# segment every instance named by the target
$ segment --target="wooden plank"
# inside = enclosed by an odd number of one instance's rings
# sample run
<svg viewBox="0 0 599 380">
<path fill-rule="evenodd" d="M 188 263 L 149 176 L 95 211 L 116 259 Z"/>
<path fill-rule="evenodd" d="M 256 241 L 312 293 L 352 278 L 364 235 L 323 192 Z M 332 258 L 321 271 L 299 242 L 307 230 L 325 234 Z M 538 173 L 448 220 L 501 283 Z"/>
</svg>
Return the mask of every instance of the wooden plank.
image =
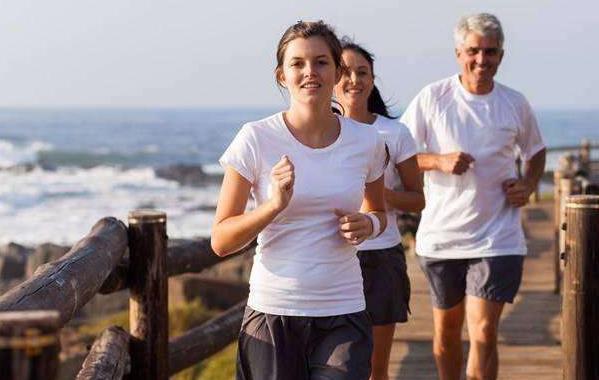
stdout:
<svg viewBox="0 0 599 380">
<path fill-rule="evenodd" d="M 60 350 L 60 344 L 58 336 L 60 316 L 58 312 L 51 310 L 40 310 L 38 311 L 17 311 L 0 313 L 0 378 L 4 380 L 32 380 L 45 379 L 52 380 L 56 378 L 59 362 L 58 357 Z"/>
<path fill-rule="evenodd" d="M 121 380 L 130 366 L 129 346 L 129 334 L 119 327 L 115 326 L 111 326 L 102 332 L 93 344 L 90 352 L 83 363 L 81 371 L 77 375 L 76 380 Z"/>
<path fill-rule="evenodd" d="M 9 291 L 0 298 L 0 311 L 23 310 L 57 310 L 60 314 L 60 320 L 61 326 L 71 319 L 96 293 L 102 284 L 122 257 L 127 247 L 127 231 L 125 225 L 115 218 L 107 217 L 98 221 L 87 235 L 73 246 L 71 250 L 59 259 L 39 267 L 31 278 Z"/>
<path fill-rule="evenodd" d="M 553 292 L 555 284 L 554 273 L 554 206 L 549 200 L 524 208 L 523 216 L 529 253 L 524 265 L 524 273 L 521 288 L 513 304 L 507 304 L 502 317 L 498 344 L 499 356 L 499 379 L 541 379 L 557 380 L 562 378 L 560 323 L 560 295 Z M 408 254 L 408 272 L 412 283 L 411 315 L 407 324 L 397 324 L 390 362 L 390 379 L 398 379 L 433 380 L 438 379 L 432 349 L 432 330 L 433 324 L 428 285 L 415 257 Z M 465 325 L 462 336 L 465 353 L 468 347 L 467 327 Z"/>
<path fill-rule="evenodd" d="M 227 345 L 234 341 L 238 336 L 247 300 L 244 300 L 220 315 L 201 325 L 172 340 L 169 345 L 169 362 L 170 374 L 172 375 L 208 357 L 221 350 Z"/>
</svg>

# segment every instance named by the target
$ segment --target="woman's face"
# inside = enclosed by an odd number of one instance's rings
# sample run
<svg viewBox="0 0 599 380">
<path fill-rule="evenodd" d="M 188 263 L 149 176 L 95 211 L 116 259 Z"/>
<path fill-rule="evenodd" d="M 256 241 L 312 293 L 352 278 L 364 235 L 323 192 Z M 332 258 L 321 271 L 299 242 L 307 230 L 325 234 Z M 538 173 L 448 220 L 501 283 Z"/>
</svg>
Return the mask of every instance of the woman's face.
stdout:
<svg viewBox="0 0 599 380">
<path fill-rule="evenodd" d="M 336 67 L 331 51 L 324 39 L 317 36 L 305 39 L 299 38 L 292 40 L 287 46 L 284 56 L 282 68 L 277 78 L 280 84 L 287 88 L 293 101 L 305 104 L 330 104 L 334 85 L 338 81 L 341 74 L 341 69 Z"/>
<path fill-rule="evenodd" d="M 367 110 L 368 98 L 374 86 L 374 76 L 369 63 L 363 55 L 350 49 L 342 51 L 342 60 L 343 70 L 341 79 L 335 87 L 335 94 L 336 98 L 345 109 Z"/>
</svg>

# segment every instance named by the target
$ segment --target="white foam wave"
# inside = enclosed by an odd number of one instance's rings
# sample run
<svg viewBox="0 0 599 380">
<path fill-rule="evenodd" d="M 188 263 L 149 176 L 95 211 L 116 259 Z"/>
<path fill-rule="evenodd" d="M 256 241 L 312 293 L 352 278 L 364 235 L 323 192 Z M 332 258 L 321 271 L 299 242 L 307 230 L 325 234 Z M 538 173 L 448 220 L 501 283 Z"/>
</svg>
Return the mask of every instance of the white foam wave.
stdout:
<svg viewBox="0 0 599 380">
<path fill-rule="evenodd" d="M 197 211 L 198 206 L 216 205 L 218 187 L 194 188 L 181 186 L 175 182 L 155 177 L 153 168 L 140 168 L 125 170 L 112 167 L 96 167 L 88 170 L 78 168 L 61 168 L 54 172 L 37 169 L 30 172 L 17 174 L 6 172 L 0 172 L 0 244 L 5 244 L 11 241 L 27 245 L 34 245 L 46 242 L 52 242 L 60 244 L 72 244 L 85 235 L 97 220 L 105 216 L 114 216 L 125 221 L 130 210 L 141 207 L 150 207 L 165 211 L 168 217 L 168 231 L 170 238 L 184 237 L 209 236 L 213 215 L 213 211 Z"/>
<path fill-rule="evenodd" d="M 6 168 L 21 164 L 32 163 L 36 162 L 38 153 L 44 151 L 52 150 L 53 146 L 48 143 L 40 141 L 33 141 L 21 144 L 12 142 L 7 140 L 0 139 L 0 168 Z"/>
<path fill-rule="evenodd" d="M 220 164 L 216 163 L 217 164 L 208 164 L 202 165 L 202 169 L 206 174 L 213 175 L 220 175 L 224 174 L 224 170 Z"/>
</svg>

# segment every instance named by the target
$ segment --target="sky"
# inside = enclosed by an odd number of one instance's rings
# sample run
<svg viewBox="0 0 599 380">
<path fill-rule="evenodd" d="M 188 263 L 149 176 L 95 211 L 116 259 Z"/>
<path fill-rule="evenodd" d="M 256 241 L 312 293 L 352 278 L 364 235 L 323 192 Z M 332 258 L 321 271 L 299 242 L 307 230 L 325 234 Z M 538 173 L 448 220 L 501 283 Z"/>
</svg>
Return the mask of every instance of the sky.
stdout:
<svg viewBox="0 0 599 380">
<path fill-rule="evenodd" d="M 0 12 L 0 107 L 199 107 L 203 108 L 256 107 L 285 107 L 286 100 L 275 84 L 273 74 L 277 42 L 286 28 L 298 20 L 322 20 L 334 26 L 339 35 L 349 35 L 376 55 L 375 74 L 383 96 L 397 107 L 403 107 L 428 83 L 454 74 L 458 69 L 454 56 L 452 30 L 460 16 L 482 11 L 494 13 L 502 21 L 506 37 L 504 58 L 497 80 L 524 93 L 535 108 L 599 109 L 599 1 L 495 0 L 491 1 L 307 0 L 215 0 L 134 0 L 52 0 L 3 0 Z"/>
</svg>

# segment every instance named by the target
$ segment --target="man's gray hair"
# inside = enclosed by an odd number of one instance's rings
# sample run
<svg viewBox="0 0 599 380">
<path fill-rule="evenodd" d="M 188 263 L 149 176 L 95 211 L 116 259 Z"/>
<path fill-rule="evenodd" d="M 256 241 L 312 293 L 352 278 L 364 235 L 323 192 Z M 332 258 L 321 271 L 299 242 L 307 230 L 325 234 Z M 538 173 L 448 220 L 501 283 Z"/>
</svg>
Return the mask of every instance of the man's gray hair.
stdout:
<svg viewBox="0 0 599 380">
<path fill-rule="evenodd" d="M 473 32 L 485 37 L 496 37 L 499 47 L 503 48 L 504 36 L 501 24 L 497 17 L 488 13 L 481 13 L 462 17 L 454 29 L 454 39 L 456 48 L 463 45 L 466 37 L 469 33 Z"/>
</svg>

